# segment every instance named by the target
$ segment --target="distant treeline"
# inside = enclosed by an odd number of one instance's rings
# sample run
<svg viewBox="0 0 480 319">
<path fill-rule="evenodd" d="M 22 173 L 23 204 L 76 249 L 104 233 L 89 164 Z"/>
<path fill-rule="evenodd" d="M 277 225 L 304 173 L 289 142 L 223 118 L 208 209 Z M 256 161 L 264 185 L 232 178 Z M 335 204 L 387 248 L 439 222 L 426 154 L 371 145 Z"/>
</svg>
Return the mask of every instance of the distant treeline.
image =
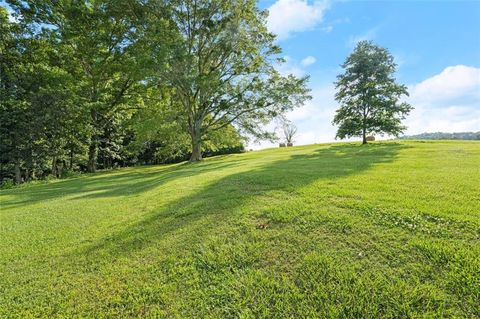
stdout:
<svg viewBox="0 0 480 319">
<path fill-rule="evenodd" d="M 414 139 L 435 140 L 480 140 L 480 131 L 476 132 L 467 132 L 447 133 L 443 132 L 425 133 L 414 135 L 403 136 L 398 139 L 410 140 Z"/>
</svg>

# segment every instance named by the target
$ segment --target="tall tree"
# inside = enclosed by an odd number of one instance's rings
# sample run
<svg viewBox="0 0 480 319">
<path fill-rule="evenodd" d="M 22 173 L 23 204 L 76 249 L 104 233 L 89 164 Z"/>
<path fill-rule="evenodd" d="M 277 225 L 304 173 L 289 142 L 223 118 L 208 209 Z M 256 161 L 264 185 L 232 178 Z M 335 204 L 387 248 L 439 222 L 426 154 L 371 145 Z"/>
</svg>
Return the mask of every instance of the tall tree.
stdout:
<svg viewBox="0 0 480 319">
<path fill-rule="evenodd" d="M 254 0 L 225 1 L 221 0 L 171 0 L 171 14 L 170 23 L 177 33 L 169 47 L 170 54 L 158 72 L 159 83 L 172 89 L 174 99 L 178 102 L 178 118 L 184 118 L 183 129 L 190 134 L 192 155 L 190 161 L 199 161 L 202 157 L 202 142 L 209 133 L 233 125 L 244 134 L 260 138 L 271 137 L 271 133 L 264 130 L 262 126 L 277 116 L 304 102 L 309 97 L 306 85 L 307 78 L 283 77 L 276 71 L 274 65 L 281 59 L 276 58 L 281 51 L 274 43 L 275 37 L 266 28 L 266 12 L 258 9 Z"/>
<path fill-rule="evenodd" d="M 0 7 L 0 129 L 2 140 L 1 147 L 2 163 L 13 163 L 14 176 L 17 183 L 22 180 L 22 171 L 25 180 L 35 174 L 36 166 L 42 166 L 47 160 L 55 175 L 55 164 L 57 159 L 64 149 L 66 127 L 72 128 L 76 126 L 76 110 L 71 98 L 72 94 L 71 88 L 72 78 L 58 66 L 58 52 L 53 49 L 48 30 L 37 30 L 22 22 L 9 20 L 4 9 Z"/>
<path fill-rule="evenodd" d="M 333 123 L 339 126 L 336 136 L 341 139 L 348 137 L 362 136 L 363 144 L 367 143 L 366 135 L 373 133 L 388 134 L 398 136 L 405 128 L 401 122 L 413 108 L 409 104 L 400 101 L 401 97 L 408 94 L 406 85 L 397 84 L 394 75 L 396 67 L 393 56 L 387 50 L 368 41 L 360 41 L 353 52 L 346 60 L 342 66 L 345 72 L 337 77 L 336 88 L 336 100 L 340 103 L 340 107 L 336 112 Z"/>
<path fill-rule="evenodd" d="M 12 163 L 17 184 L 21 181 L 20 169 L 21 151 L 25 146 L 23 142 L 26 138 L 27 134 L 26 129 L 19 120 L 26 117 L 27 114 L 25 104 L 21 102 L 21 97 L 22 91 L 18 84 L 20 83 L 19 69 L 22 58 L 22 45 L 19 39 L 21 36 L 22 31 L 19 25 L 10 22 L 8 13 L 5 8 L 0 7 L 0 134 L 1 138 L 0 143 L 0 155 L 2 175 L 11 169 L 4 167 Z"/>
<path fill-rule="evenodd" d="M 50 28 L 58 46 L 62 47 L 67 57 L 64 69 L 76 78 L 78 101 L 89 115 L 89 131 L 88 170 L 94 172 L 97 166 L 98 149 L 101 142 L 101 138 L 112 122 L 119 117 L 117 113 L 131 113 L 130 102 L 135 103 L 130 97 L 143 76 L 140 39 L 140 29 L 142 13 L 142 7 L 139 1 L 131 0 L 122 1 L 104 0 L 80 1 L 56 1 L 34 0 L 26 2 L 14 0 L 9 0 L 10 6 L 20 13 L 27 22 L 45 28 Z"/>
</svg>

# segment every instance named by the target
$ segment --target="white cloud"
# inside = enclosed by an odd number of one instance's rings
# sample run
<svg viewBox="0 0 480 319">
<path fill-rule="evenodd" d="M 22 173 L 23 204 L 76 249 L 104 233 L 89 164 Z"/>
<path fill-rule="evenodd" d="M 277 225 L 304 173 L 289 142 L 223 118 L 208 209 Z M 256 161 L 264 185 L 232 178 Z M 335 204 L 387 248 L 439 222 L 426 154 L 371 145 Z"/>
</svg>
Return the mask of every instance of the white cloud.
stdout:
<svg viewBox="0 0 480 319">
<path fill-rule="evenodd" d="M 279 40 L 287 38 L 292 34 L 296 32 L 300 32 L 310 30 L 322 21 L 325 12 L 328 8 L 328 3 L 326 0 L 320 1 L 316 1 L 310 4 L 307 0 L 278 0 L 268 9 L 269 15 L 267 22 L 267 26 L 270 31 L 278 35 Z"/>
<path fill-rule="evenodd" d="M 335 137 L 336 129 L 331 123 L 338 105 L 334 98 L 335 93 L 335 89 L 332 84 L 328 84 L 313 89 L 311 93 L 312 96 L 312 100 L 308 101 L 302 106 L 293 110 L 287 114 L 287 117 L 297 125 L 299 134 L 295 140 L 295 145 L 301 145 L 334 141 Z"/>
<path fill-rule="evenodd" d="M 378 27 L 376 27 L 366 31 L 365 33 L 355 36 L 351 36 L 348 41 L 347 44 L 349 47 L 355 47 L 357 43 L 361 42 L 362 41 L 366 41 L 373 40 L 376 36 L 378 31 Z"/>
<path fill-rule="evenodd" d="M 306 72 L 304 68 L 311 65 L 315 63 L 316 61 L 315 57 L 311 56 L 306 57 L 300 61 L 293 59 L 289 56 L 283 56 L 284 63 L 278 63 L 275 67 L 280 74 L 284 76 L 289 75 L 293 75 L 297 77 L 302 77 L 306 75 Z"/>
<path fill-rule="evenodd" d="M 329 33 L 333 30 L 333 26 L 331 25 L 328 26 L 324 27 L 323 26 L 322 31 L 324 31 L 325 33 Z"/>
<path fill-rule="evenodd" d="M 338 105 L 334 98 L 335 90 L 333 84 L 322 86 L 320 86 L 312 90 L 311 93 L 312 99 L 308 101 L 302 106 L 288 113 L 287 116 L 290 120 L 297 122 L 302 122 L 311 121 L 315 122 L 326 121 L 331 121 Z"/>
<path fill-rule="evenodd" d="M 277 71 L 282 75 L 284 76 L 289 75 L 293 75 L 297 77 L 302 77 L 305 75 L 305 71 L 298 64 L 295 60 L 288 56 L 284 56 L 283 58 L 285 62 L 281 63 L 276 66 Z"/>
<path fill-rule="evenodd" d="M 480 131 L 480 68 L 471 67 L 463 65 L 446 67 L 442 72 L 427 79 L 417 84 L 409 86 L 410 97 L 406 100 L 415 108 L 411 113 L 405 122 L 408 127 L 407 134 L 415 134 L 425 132 L 432 132 L 441 131 L 445 132 L 476 131 Z"/>
<path fill-rule="evenodd" d="M 305 67 L 313 64 L 316 62 L 316 58 L 312 56 L 308 56 L 306 57 L 301 61 L 301 65 Z"/>
<path fill-rule="evenodd" d="M 333 20 L 332 23 L 333 24 L 338 24 L 351 23 L 350 18 L 346 17 L 345 18 L 341 18 Z"/>
<path fill-rule="evenodd" d="M 410 93 L 415 102 L 430 102 L 438 101 L 445 102 L 453 99 L 473 97 L 473 98 L 480 99 L 480 68 L 471 67 L 463 65 L 446 67 L 441 73 L 425 80 L 415 85 L 410 88 Z"/>
</svg>

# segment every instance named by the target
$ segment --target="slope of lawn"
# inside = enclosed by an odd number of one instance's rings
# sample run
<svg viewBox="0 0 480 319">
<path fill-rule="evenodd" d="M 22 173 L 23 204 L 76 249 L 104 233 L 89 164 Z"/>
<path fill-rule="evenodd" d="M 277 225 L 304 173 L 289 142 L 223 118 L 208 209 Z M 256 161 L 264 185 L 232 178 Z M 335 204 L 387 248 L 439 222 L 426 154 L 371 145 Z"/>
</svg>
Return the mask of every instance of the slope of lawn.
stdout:
<svg viewBox="0 0 480 319">
<path fill-rule="evenodd" d="M 376 142 L 365 146 L 354 144 L 326 144 L 267 150 L 207 159 L 200 163 L 130 168 L 0 191 L 0 318 L 77 317 L 100 318 L 150 317 L 167 318 L 372 318 L 445 317 L 480 318 L 480 142 Z"/>
</svg>

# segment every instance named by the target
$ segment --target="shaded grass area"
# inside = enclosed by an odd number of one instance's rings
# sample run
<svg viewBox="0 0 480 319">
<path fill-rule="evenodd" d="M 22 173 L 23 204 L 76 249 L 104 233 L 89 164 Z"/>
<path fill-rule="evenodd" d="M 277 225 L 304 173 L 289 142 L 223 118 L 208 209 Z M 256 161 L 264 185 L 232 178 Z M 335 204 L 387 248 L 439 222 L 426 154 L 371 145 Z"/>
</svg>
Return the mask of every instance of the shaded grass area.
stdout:
<svg viewBox="0 0 480 319">
<path fill-rule="evenodd" d="M 362 146 L 350 144 L 315 145 L 263 151 L 208 159 L 201 163 L 132 168 L 1 192 L 0 237 L 0 317 L 180 317 L 358 318 L 363 317 L 479 317 L 480 283 L 480 187 L 480 144 L 473 142 L 387 142 Z"/>
</svg>

